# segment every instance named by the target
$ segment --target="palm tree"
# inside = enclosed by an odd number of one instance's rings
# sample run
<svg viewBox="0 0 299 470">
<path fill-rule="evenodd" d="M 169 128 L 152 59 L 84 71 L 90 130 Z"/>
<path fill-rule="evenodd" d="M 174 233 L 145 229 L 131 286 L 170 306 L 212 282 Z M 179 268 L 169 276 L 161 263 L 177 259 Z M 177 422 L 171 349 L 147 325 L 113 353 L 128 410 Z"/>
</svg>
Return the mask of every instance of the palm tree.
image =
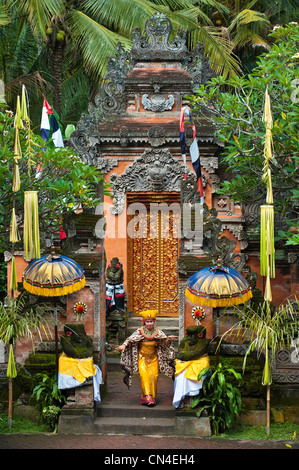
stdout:
<svg viewBox="0 0 299 470">
<path fill-rule="evenodd" d="M 52 102 L 55 109 L 60 115 L 61 111 L 61 99 L 63 75 L 63 62 L 68 51 L 73 58 L 75 63 L 80 63 L 85 69 L 92 84 L 97 83 L 105 76 L 107 57 L 114 55 L 116 43 L 120 42 L 125 49 L 129 50 L 132 44 L 131 37 L 132 28 L 140 27 L 144 30 L 145 23 L 156 12 L 165 12 L 174 25 L 174 29 L 183 28 L 189 32 L 190 48 L 198 41 L 204 41 L 205 50 L 216 70 L 220 70 L 225 74 L 232 73 L 239 68 L 237 60 L 232 56 L 230 43 L 221 34 L 221 29 L 214 26 L 212 22 L 202 9 L 191 0 L 117 0 L 86 0 L 82 2 L 75 0 L 46 0 L 19 2 L 12 0 L 5 1 L 9 12 L 20 22 L 20 31 L 25 23 L 29 24 L 37 42 L 40 51 L 44 46 L 43 39 L 51 52 Z M 216 8 L 224 9 L 220 2 L 209 0 Z"/>
<path fill-rule="evenodd" d="M 241 61 L 243 70 L 246 73 L 250 72 L 255 65 L 257 57 L 262 53 L 271 48 L 267 38 L 268 30 L 271 25 L 268 15 L 269 9 L 266 13 L 258 0 L 246 0 L 242 1 L 236 0 L 223 0 L 223 4 L 227 7 L 228 12 L 214 11 L 213 15 L 214 23 L 222 28 L 223 33 L 232 44 L 232 50 Z"/>
</svg>

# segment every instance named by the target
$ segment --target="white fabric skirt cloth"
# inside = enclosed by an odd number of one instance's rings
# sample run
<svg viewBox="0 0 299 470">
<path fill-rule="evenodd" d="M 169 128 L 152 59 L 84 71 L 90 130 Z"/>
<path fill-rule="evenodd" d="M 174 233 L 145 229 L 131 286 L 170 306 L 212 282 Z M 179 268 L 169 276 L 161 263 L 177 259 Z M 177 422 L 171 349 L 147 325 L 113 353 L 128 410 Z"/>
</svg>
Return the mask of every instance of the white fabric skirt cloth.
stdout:
<svg viewBox="0 0 299 470">
<path fill-rule="evenodd" d="M 66 389 L 78 387 L 83 385 L 87 381 L 86 380 L 82 383 L 73 377 L 69 375 L 58 373 L 58 388 L 61 389 Z M 98 366 L 94 365 L 96 369 L 96 374 L 93 378 L 94 399 L 97 403 L 101 403 L 100 390 L 100 384 L 103 384 L 102 377 L 102 373 Z"/>
<path fill-rule="evenodd" d="M 182 400 L 187 396 L 194 396 L 198 395 L 202 387 L 204 379 L 205 379 L 206 375 L 202 377 L 201 381 L 187 379 L 184 375 L 186 371 L 184 370 L 175 378 L 174 385 L 174 393 L 173 400 L 172 404 L 177 408 Z"/>
</svg>

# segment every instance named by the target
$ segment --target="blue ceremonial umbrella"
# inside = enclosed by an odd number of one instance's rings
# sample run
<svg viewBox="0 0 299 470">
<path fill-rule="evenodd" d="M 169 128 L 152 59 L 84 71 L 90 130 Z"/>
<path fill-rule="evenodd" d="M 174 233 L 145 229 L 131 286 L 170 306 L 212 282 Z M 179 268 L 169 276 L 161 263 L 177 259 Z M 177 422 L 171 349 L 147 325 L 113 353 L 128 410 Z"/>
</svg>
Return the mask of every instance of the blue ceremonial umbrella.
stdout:
<svg viewBox="0 0 299 470">
<path fill-rule="evenodd" d="M 219 265 L 202 269 L 191 276 L 187 281 L 187 287 L 185 293 L 186 297 L 193 303 L 214 307 L 222 307 L 236 305 L 243 303 L 250 299 L 252 296 L 251 288 L 247 281 L 239 272 L 234 269 Z"/>
<path fill-rule="evenodd" d="M 83 288 L 86 282 L 84 272 L 80 265 L 70 258 L 55 253 L 53 246 L 50 254 L 46 255 L 31 262 L 25 269 L 23 275 L 23 287 L 32 294 L 40 296 L 51 297 L 55 299 L 54 318 L 55 316 L 55 332 L 56 354 L 56 370 L 58 375 L 58 345 L 57 322 L 57 314 L 56 297 L 70 294 Z"/>
<path fill-rule="evenodd" d="M 187 287 L 184 295 L 193 303 L 197 303 L 200 305 L 210 306 L 217 309 L 216 337 L 219 335 L 219 313 L 218 308 L 242 304 L 252 297 L 251 287 L 243 276 L 239 272 L 232 268 L 222 266 L 220 260 L 216 266 L 214 266 L 205 268 L 193 274 L 187 281 Z M 217 364 L 218 362 L 218 348 L 217 350 Z"/>
</svg>

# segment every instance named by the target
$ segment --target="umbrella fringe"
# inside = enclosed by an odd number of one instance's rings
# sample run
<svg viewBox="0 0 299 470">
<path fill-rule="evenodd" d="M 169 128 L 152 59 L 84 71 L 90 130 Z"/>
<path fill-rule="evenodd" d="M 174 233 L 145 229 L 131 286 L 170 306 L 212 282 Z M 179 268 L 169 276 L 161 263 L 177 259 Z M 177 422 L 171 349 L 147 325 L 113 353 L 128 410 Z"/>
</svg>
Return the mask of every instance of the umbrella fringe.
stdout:
<svg viewBox="0 0 299 470">
<path fill-rule="evenodd" d="M 67 286 L 57 287 L 53 287 L 51 286 L 47 287 L 35 286 L 23 279 L 23 287 L 29 292 L 34 295 L 50 297 L 63 296 L 74 292 L 81 289 L 86 285 L 86 280 L 84 277 L 82 280 L 73 284 Z"/>
<path fill-rule="evenodd" d="M 235 296 L 227 298 L 219 298 L 213 299 L 205 297 L 191 293 L 188 287 L 185 292 L 185 296 L 193 303 L 213 307 L 212 308 L 238 305 L 244 303 L 252 298 L 252 294 L 251 290 L 239 296 Z"/>
</svg>

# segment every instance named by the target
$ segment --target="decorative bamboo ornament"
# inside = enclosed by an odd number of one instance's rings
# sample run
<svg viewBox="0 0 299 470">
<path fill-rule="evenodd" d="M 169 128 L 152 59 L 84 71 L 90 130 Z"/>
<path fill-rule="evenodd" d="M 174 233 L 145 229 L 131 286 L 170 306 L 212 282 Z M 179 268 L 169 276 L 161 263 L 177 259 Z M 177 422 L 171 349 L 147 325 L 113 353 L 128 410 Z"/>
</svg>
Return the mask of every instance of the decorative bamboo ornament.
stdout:
<svg viewBox="0 0 299 470">
<path fill-rule="evenodd" d="M 17 281 L 17 276 L 16 269 L 15 258 L 13 255 L 12 260 L 11 273 L 10 290 L 10 291 L 17 290 L 18 286 Z"/>
<path fill-rule="evenodd" d="M 31 259 L 40 258 L 40 247 L 39 226 L 38 203 L 38 191 L 25 191 L 24 194 L 24 236 L 23 234 L 24 242 L 24 250 L 26 254 L 26 259 Z"/>
<path fill-rule="evenodd" d="M 18 231 L 17 222 L 15 211 L 15 208 L 12 209 L 12 214 L 10 226 L 10 242 L 12 243 L 16 243 L 20 241 L 20 236 Z"/>
<path fill-rule="evenodd" d="M 10 343 L 9 354 L 9 358 L 7 372 L 7 377 L 11 379 L 15 378 L 17 375 L 17 374 L 14 357 L 13 349 L 13 345 L 11 344 Z"/>
<path fill-rule="evenodd" d="M 271 176 L 270 161 L 272 158 L 272 146 L 273 144 L 272 139 L 272 135 L 273 121 L 271 111 L 271 102 L 270 97 L 268 92 L 268 88 L 266 88 L 265 97 L 265 101 L 263 117 L 263 122 L 265 123 L 266 129 L 264 149 L 264 158 L 265 158 L 263 170 L 263 179 L 267 185 L 267 189 L 266 204 L 273 204 L 273 197 Z"/>
<path fill-rule="evenodd" d="M 262 179 L 266 182 L 267 187 L 266 204 L 261 206 L 260 254 L 260 272 L 262 276 L 266 276 L 266 282 L 264 294 L 265 301 L 270 302 L 272 301 L 271 283 L 270 278 L 275 278 L 275 257 L 274 234 L 274 218 L 273 195 L 270 162 L 272 158 L 272 132 L 273 122 L 271 110 L 271 103 L 267 86 L 265 93 L 265 101 L 263 118 L 266 128 L 264 151 L 264 162 Z"/>
</svg>

